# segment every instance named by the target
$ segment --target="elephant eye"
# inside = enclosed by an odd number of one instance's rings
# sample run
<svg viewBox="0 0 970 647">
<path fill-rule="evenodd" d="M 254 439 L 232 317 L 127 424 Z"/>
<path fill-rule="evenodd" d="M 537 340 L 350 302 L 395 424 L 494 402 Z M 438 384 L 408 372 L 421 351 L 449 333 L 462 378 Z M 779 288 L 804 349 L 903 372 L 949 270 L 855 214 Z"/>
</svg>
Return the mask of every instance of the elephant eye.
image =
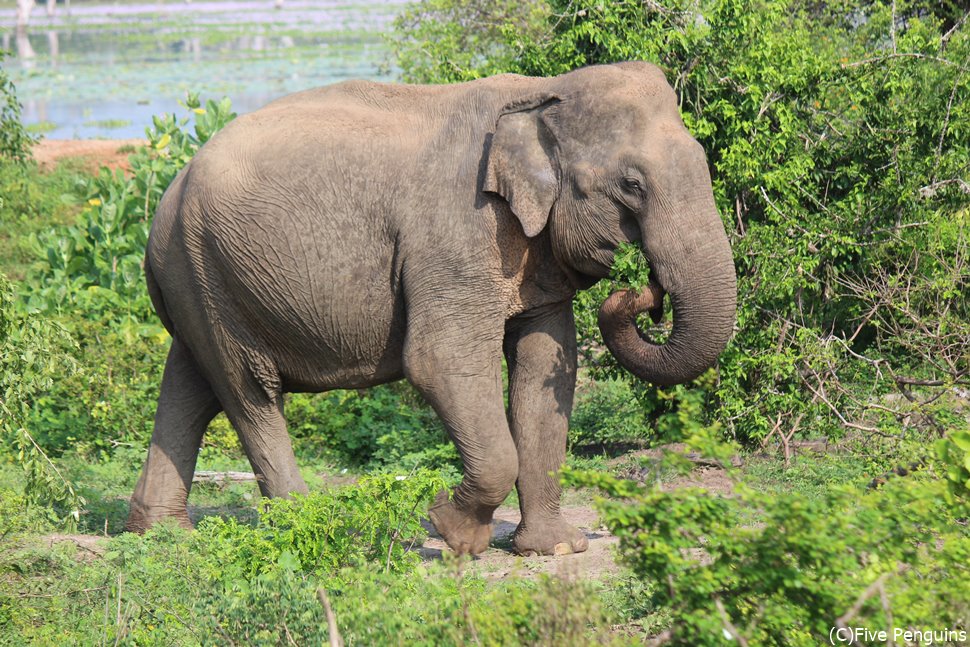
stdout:
<svg viewBox="0 0 970 647">
<path fill-rule="evenodd" d="M 639 179 L 632 177 L 624 177 L 622 181 L 624 188 L 631 192 L 640 193 L 644 190 L 641 182 Z"/>
</svg>

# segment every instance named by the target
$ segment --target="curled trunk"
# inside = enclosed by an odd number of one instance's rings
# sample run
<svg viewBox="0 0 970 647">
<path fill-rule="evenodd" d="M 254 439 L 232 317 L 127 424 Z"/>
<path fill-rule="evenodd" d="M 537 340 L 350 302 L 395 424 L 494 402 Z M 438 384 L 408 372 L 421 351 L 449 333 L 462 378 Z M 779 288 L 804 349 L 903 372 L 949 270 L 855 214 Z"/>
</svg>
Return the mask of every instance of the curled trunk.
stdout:
<svg viewBox="0 0 970 647">
<path fill-rule="evenodd" d="M 660 284 L 652 283 L 640 292 L 630 291 L 616 292 L 600 308 L 599 325 L 607 346 L 622 366 L 641 379 L 659 385 L 674 385 L 694 379 L 714 364 L 733 332 L 736 307 L 736 280 L 730 248 L 726 239 L 720 240 L 716 238 L 701 254 L 693 254 L 672 263 L 658 264 L 655 268 Z M 643 312 L 656 311 L 661 305 L 665 288 L 669 294 L 673 311 L 673 329 L 665 344 L 653 343 L 636 325 L 636 316 Z"/>
</svg>

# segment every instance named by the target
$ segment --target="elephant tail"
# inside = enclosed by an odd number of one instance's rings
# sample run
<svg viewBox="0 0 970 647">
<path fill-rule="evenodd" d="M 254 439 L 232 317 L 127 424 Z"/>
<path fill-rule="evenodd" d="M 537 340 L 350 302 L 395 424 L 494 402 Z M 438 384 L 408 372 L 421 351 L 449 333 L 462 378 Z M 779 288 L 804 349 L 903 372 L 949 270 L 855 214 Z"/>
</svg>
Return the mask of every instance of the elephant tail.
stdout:
<svg viewBox="0 0 970 647">
<path fill-rule="evenodd" d="M 165 306 L 163 295 L 153 273 L 150 253 L 146 253 L 144 261 L 144 268 L 148 292 L 154 308 L 163 325 L 168 331 L 172 337 L 176 336 L 174 324 L 169 316 Z"/>
</svg>

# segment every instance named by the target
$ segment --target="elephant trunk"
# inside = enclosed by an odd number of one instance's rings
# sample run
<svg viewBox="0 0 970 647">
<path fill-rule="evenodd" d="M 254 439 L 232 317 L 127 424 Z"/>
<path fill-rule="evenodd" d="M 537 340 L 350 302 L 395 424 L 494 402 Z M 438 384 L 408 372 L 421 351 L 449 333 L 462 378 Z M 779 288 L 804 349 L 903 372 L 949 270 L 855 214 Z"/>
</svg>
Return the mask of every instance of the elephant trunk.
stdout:
<svg viewBox="0 0 970 647">
<path fill-rule="evenodd" d="M 735 319 L 737 286 L 732 253 L 719 218 L 712 204 L 705 219 L 706 226 L 656 246 L 656 251 L 645 250 L 659 284 L 653 283 L 639 293 L 629 291 L 614 293 L 601 307 L 598 322 L 606 345 L 622 366 L 641 379 L 657 385 L 667 386 L 686 382 L 697 377 L 716 362 L 732 333 Z M 649 311 L 654 315 L 661 306 L 664 290 L 670 295 L 673 314 L 673 330 L 664 344 L 655 344 L 638 329 L 635 320 L 638 314 Z"/>
</svg>

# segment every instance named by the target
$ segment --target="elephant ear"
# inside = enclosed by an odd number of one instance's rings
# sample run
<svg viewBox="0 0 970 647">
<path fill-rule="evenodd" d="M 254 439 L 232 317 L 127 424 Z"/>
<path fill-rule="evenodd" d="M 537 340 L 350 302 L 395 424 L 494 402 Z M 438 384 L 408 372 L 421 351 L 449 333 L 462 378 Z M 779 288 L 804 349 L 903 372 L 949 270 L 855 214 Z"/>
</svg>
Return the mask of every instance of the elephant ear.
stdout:
<svg viewBox="0 0 970 647">
<path fill-rule="evenodd" d="M 527 237 L 535 237 L 545 226 L 559 190 L 558 168 L 554 156 L 556 146 L 555 137 L 542 116 L 543 111 L 559 101 L 558 97 L 545 94 L 505 106 L 498 117 L 489 152 L 483 190 L 500 195 L 508 202 L 512 211 L 519 220 Z"/>
</svg>

